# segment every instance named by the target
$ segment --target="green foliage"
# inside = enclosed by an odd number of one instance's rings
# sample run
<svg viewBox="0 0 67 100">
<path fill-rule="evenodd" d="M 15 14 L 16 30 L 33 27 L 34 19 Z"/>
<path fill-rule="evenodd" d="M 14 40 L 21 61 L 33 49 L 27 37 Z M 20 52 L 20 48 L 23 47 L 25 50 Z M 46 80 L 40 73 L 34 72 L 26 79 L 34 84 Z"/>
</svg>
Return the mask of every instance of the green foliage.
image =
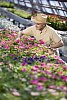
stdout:
<svg viewBox="0 0 67 100">
<path fill-rule="evenodd" d="M 14 4 L 9 2 L 3 1 L 4 2 L 0 2 L 0 5 L 1 7 L 12 8 L 14 7 Z"/>
<path fill-rule="evenodd" d="M 31 16 L 31 14 L 23 10 L 11 8 L 8 8 L 8 11 L 10 11 L 15 14 L 21 17 L 26 18 L 30 18 Z"/>
</svg>

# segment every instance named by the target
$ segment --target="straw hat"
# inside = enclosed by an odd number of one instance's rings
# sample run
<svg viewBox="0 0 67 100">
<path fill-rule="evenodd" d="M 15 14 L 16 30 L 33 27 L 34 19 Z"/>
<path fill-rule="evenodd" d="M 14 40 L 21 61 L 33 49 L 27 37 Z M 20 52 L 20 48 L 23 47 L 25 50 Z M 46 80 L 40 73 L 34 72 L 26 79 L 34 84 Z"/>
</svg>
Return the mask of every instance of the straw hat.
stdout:
<svg viewBox="0 0 67 100">
<path fill-rule="evenodd" d="M 47 15 L 40 13 L 39 12 L 36 16 L 32 16 L 31 18 L 31 22 L 32 21 L 36 23 L 47 23 Z"/>
</svg>

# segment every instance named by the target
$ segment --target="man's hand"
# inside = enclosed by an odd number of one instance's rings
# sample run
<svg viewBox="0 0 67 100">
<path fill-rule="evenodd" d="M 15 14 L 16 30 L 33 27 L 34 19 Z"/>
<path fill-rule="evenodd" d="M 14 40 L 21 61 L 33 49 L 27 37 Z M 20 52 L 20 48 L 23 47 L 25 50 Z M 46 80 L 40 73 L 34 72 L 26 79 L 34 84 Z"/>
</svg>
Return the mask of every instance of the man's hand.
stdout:
<svg viewBox="0 0 67 100">
<path fill-rule="evenodd" d="M 52 48 L 55 49 L 63 46 L 64 44 L 62 40 L 59 41 L 59 42 L 49 46 Z"/>
</svg>

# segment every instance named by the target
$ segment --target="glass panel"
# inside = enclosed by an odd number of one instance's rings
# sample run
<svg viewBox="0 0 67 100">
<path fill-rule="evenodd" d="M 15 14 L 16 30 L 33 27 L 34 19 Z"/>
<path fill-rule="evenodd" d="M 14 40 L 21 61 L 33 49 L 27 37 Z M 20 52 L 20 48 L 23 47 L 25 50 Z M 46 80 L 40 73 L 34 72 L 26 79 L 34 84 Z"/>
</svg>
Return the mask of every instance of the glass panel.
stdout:
<svg viewBox="0 0 67 100">
<path fill-rule="evenodd" d="M 30 3 L 26 3 L 27 8 L 28 7 L 32 7 Z"/>
<path fill-rule="evenodd" d="M 42 8 L 43 12 L 46 12 L 46 10 L 43 6 Z"/>
<path fill-rule="evenodd" d="M 13 2 L 15 0 L 8 0 L 9 2 Z"/>
<path fill-rule="evenodd" d="M 20 5 L 24 6 L 25 5 L 24 2 L 19 2 Z"/>
<path fill-rule="evenodd" d="M 36 3 L 36 0 L 33 0 L 34 3 Z"/>
<path fill-rule="evenodd" d="M 39 10 L 40 10 L 40 7 L 36 6 L 36 9 Z"/>
<path fill-rule="evenodd" d="M 49 13 L 53 13 L 51 9 L 49 8 L 45 8 L 45 10 Z"/>
<path fill-rule="evenodd" d="M 50 1 L 50 4 L 54 6 L 59 6 L 59 5 L 58 1 Z"/>
<path fill-rule="evenodd" d="M 63 7 L 63 2 L 59 2 L 59 6 L 62 7 Z"/>
<path fill-rule="evenodd" d="M 64 11 L 65 17 L 67 17 L 67 12 Z"/>
<path fill-rule="evenodd" d="M 59 10 L 59 15 L 64 16 L 65 16 L 65 13 L 61 10 Z"/>
<path fill-rule="evenodd" d="M 24 0 L 19 0 L 19 2 L 22 2 Z"/>
<path fill-rule="evenodd" d="M 31 2 L 28 0 L 23 0 L 26 2 Z"/>
<path fill-rule="evenodd" d="M 44 4 L 48 5 L 48 4 L 47 0 L 42 0 L 42 4 Z"/>
<path fill-rule="evenodd" d="M 64 3 L 67 8 L 67 2 L 64 2 Z"/>
<path fill-rule="evenodd" d="M 53 9 L 54 13 L 57 14 L 57 13 L 56 9 Z"/>
<path fill-rule="evenodd" d="M 14 4 L 15 2 L 17 5 L 18 1 L 19 0 L 14 0 Z"/>
</svg>

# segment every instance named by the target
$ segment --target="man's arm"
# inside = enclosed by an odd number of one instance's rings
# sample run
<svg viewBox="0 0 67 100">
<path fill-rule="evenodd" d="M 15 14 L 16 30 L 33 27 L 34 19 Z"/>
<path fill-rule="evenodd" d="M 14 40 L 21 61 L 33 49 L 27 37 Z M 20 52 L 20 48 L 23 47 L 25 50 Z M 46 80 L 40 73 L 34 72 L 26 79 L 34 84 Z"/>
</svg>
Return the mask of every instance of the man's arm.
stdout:
<svg viewBox="0 0 67 100">
<path fill-rule="evenodd" d="M 18 32 L 17 39 L 20 39 L 21 34 L 22 35 L 26 35 L 31 36 L 32 35 L 32 31 L 33 27 L 32 25 L 31 27 L 29 27 L 23 30 Z"/>
<path fill-rule="evenodd" d="M 64 44 L 62 40 L 58 41 L 60 42 L 50 45 L 50 48 L 58 48 L 63 46 Z"/>
<path fill-rule="evenodd" d="M 20 39 L 20 36 L 23 34 L 22 31 L 19 31 L 17 37 L 17 39 Z"/>
</svg>

